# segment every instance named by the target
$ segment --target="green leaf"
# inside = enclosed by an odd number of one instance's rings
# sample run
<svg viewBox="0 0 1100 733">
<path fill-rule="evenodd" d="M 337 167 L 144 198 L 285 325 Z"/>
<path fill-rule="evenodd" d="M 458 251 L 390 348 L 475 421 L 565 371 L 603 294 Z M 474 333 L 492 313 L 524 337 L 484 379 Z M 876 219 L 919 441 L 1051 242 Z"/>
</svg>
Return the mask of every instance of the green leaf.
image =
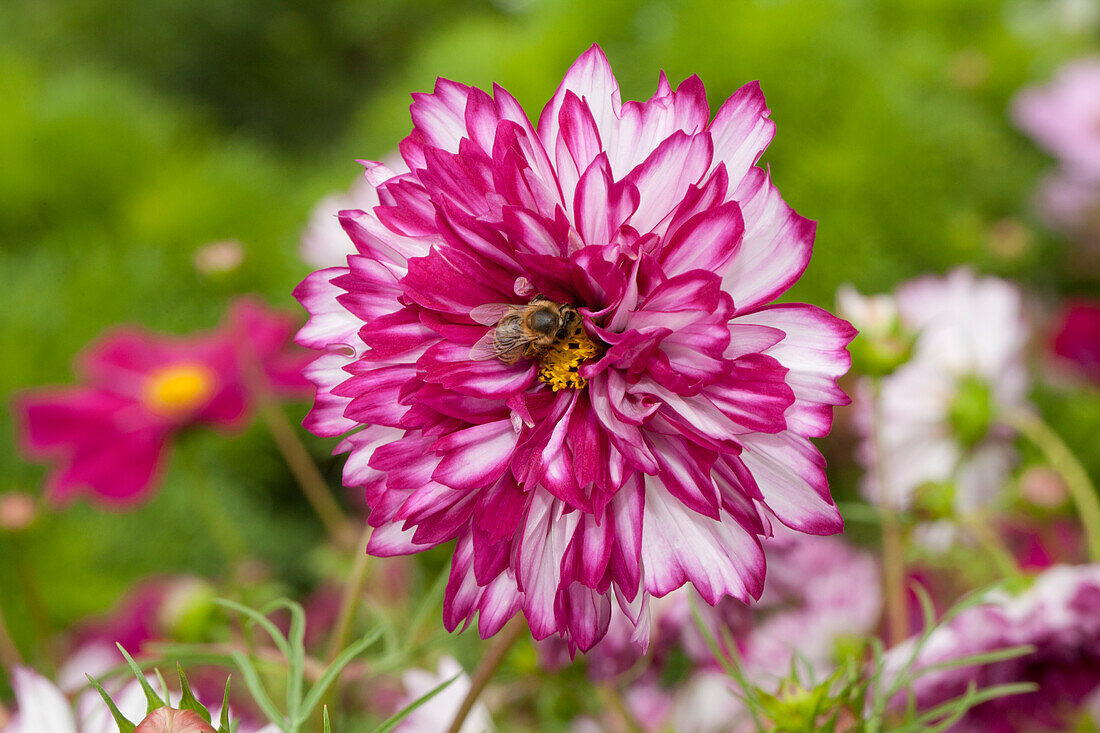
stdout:
<svg viewBox="0 0 1100 733">
<path fill-rule="evenodd" d="M 220 716 L 218 733 L 231 733 L 231 728 L 229 718 L 229 709 L 230 689 L 231 675 L 227 677 L 222 703 Z"/>
<path fill-rule="evenodd" d="M 381 629 L 377 628 L 344 649 L 321 675 L 310 690 L 302 704 L 301 712 L 304 720 L 309 717 L 328 689 L 349 662 L 374 643 L 381 634 Z"/>
<path fill-rule="evenodd" d="M 116 646 L 120 650 L 138 681 L 146 697 L 147 703 L 147 715 L 159 708 L 168 704 L 160 698 L 152 688 L 141 669 L 122 645 L 116 642 Z"/>
<path fill-rule="evenodd" d="M 305 655 L 304 640 L 306 619 L 303 608 L 298 603 L 286 598 L 280 598 L 263 607 L 259 613 L 265 618 L 276 609 L 286 609 L 290 615 L 289 631 L 286 638 L 288 651 L 283 652 L 287 657 L 288 668 L 286 678 L 286 717 L 293 723 L 302 723 L 309 715 L 301 713 L 304 678 Z"/>
<path fill-rule="evenodd" d="M 415 710 L 430 700 L 461 676 L 461 672 L 437 686 L 427 693 L 411 703 L 378 726 L 372 733 L 389 733 L 394 727 Z"/>
<path fill-rule="evenodd" d="M 288 642 L 279 629 L 267 618 L 256 610 L 227 599 L 217 598 L 214 603 L 238 612 L 246 616 L 254 623 L 261 626 L 280 650 L 284 657 L 290 660 L 292 653 Z"/>
<path fill-rule="evenodd" d="M 241 652 L 234 652 L 233 657 L 234 661 L 241 672 L 246 685 L 253 699 L 271 722 L 287 733 L 291 733 L 286 726 L 286 717 L 277 709 L 263 685 L 255 669 L 246 655 Z"/>
<path fill-rule="evenodd" d="M 323 708 L 323 733 L 332 733 L 328 709 L 326 704 Z"/>
<path fill-rule="evenodd" d="M 132 733 L 136 726 L 125 718 L 118 709 L 116 705 L 97 680 L 87 674 L 86 676 L 92 686 L 93 685 L 98 692 L 110 711 L 115 722 L 119 729 L 119 733 Z"/>
<path fill-rule="evenodd" d="M 911 675 L 914 680 L 930 672 L 963 667 L 984 665 L 1028 655 L 1035 651 L 1035 647 L 1031 645 L 1021 645 L 1017 646 L 953 658 L 923 667 Z"/>
<path fill-rule="evenodd" d="M 209 724 L 212 720 L 209 710 L 199 702 L 193 693 L 181 666 L 177 661 L 177 673 L 181 689 L 181 697 L 178 708 L 182 710 L 190 710 L 195 712 Z"/>
</svg>

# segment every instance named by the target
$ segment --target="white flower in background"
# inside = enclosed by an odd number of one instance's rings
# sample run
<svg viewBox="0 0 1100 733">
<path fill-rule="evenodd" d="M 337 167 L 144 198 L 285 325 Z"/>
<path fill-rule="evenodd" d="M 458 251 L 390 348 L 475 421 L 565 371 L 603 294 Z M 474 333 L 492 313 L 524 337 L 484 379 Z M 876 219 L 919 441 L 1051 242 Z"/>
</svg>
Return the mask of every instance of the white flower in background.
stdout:
<svg viewBox="0 0 1100 733">
<path fill-rule="evenodd" d="M 912 359 L 880 380 L 877 398 L 871 383 L 864 383 L 858 391 L 857 426 L 862 434 L 859 456 L 867 471 L 862 488 L 867 499 L 903 510 L 911 507 L 921 487 L 951 513 L 967 514 L 993 501 L 1016 460 L 1012 432 L 1005 423 L 1006 416 L 1026 406 L 1027 375 L 1022 353 L 1028 336 L 1019 289 L 1005 281 L 990 277 L 980 278 L 962 267 L 943 277 L 924 277 L 900 286 L 895 297 L 902 326 L 916 334 Z M 939 487 L 939 492 L 928 492 L 928 487 Z"/>
<path fill-rule="evenodd" d="M 376 188 L 365 174 L 361 174 L 346 192 L 331 194 L 325 197 L 314 206 L 300 242 L 300 256 L 307 263 L 317 268 L 345 266 L 347 255 L 357 253 L 351 240 L 340 224 L 338 213 L 344 210 L 360 210 L 368 212 L 380 204 Z M 384 161 L 385 166 L 396 173 L 408 172 L 400 156 L 392 156 Z"/>
<path fill-rule="evenodd" d="M 407 716 L 395 729 L 396 733 L 438 733 L 447 730 L 470 688 L 471 681 L 457 661 L 450 657 L 442 657 L 439 662 L 435 673 L 420 669 L 407 670 L 401 677 L 406 694 L 399 705 L 400 709 L 427 694 L 445 681 L 458 677 L 440 692 Z M 474 705 L 460 729 L 460 733 L 488 733 L 494 730 L 487 708 L 479 702 Z"/>
</svg>

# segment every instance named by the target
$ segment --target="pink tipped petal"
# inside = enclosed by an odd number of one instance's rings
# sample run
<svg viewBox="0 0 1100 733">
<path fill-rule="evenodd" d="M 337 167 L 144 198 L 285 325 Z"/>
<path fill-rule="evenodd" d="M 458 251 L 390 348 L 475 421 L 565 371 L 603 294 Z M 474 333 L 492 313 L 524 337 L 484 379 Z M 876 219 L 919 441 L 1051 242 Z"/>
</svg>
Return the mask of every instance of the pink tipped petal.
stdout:
<svg viewBox="0 0 1100 733">
<path fill-rule="evenodd" d="M 727 594 L 748 603 L 759 597 L 763 584 L 765 560 L 758 540 L 729 517 L 715 520 L 690 510 L 652 478 L 646 481 L 642 550 L 645 590 L 660 598 L 689 581 L 709 604 L 715 605 Z"/>
<path fill-rule="evenodd" d="M 790 432 L 775 435 L 757 434 L 740 438 L 745 448 L 740 458 L 753 477 L 766 504 L 784 524 L 803 532 L 820 535 L 833 534 L 843 530 L 843 521 L 829 494 L 824 468 L 826 463 L 818 451 L 808 439 Z"/>
<path fill-rule="evenodd" d="M 787 290 L 801 275 L 810 259 L 817 224 L 797 214 L 783 201 L 777 190 L 770 182 L 768 172 L 753 167 L 732 196 L 739 203 L 745 226 L 743 239 L 736 256 L 723 274 L 725 288 L 732 296 L 739 311 L 745 311 L 773 300 Z"/>
<path fill-rule="evenodd" d="M 850 400 L 836 381 L 849 370 L 851 360 L 846 347 L 857 332 L 850 324 L 817 307 L 798 304 L 784 304 L 763 309 L 735 319 L 731 325 L 731 333 L 744 324 L 781 329 L 786 335 L 784 340 L 764 351 L 789 370 L 785 383 L 794 391 L 795 403 L 787 410 L 786 419 L 791 429 L 809 437 L 821 437 L 828 433 L 832 423 L 832 406 L 849 404 Z"/>
<path fill-rule="evenodd" d="M 431 478 L 455 489 L 466 489 L 485 486 L 495 481 L 503 472 L 511 459 L 517 438 L 509 420 L 504 420 L 467 428 L 439 439 L 433 446 L 434 450 L 443 457 Z"/>
<path fill-rule="evenodd" d="M 684 223 L 669 240 L 662 251 L 661 266 L 666 275 L 672 276 L 696 270 L 718 273 L 725 271 L 732 261 L 736 261 L 738 249 L 745 231 L 745 225 L 740 208 L 736 202 L 728 202 L 696 216 Z"/>
<path fill-rule="evenodd" d="M 543 110 L 538 123 L 538 134 L 546 150 L 554 150 L 560 134 L 559 116 L 567 94 L 571 92 L 576 96 L 587 103 L 597 128 L 605 145 L 610 145 L 617 135 L 620 100 L 618 85 L 605 55 L 599 46 L 594 45 L 577 59 L 567 72 L 555 95 Z"/>
<path fill-rule="evenodd" d="M 752 82 L 742 87 L 727 100 L 719 110 L 709 128 L 713 140 L 715 161 L 724 163 L 731 180 L 736 182 L 742 179 L 771 142 L 775 132 L 775 123 L 768 118 L 770 114 L 758 82 Z"/>
</svg>

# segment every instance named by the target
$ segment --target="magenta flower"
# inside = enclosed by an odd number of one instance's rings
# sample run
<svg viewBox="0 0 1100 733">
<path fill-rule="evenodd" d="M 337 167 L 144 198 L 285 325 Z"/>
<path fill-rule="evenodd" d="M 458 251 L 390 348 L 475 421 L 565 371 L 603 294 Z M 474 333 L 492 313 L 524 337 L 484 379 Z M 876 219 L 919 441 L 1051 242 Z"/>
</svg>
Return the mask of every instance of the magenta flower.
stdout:
<svg viewBox="0 0 1100 733">
<path fill-rule="evenodd" d="M 811 305 L 767 305 L 798 279 L 810 257 L 815 224 L 789 209 L 756 161 L 775 131 L 758 84 L 741 87 L 711 119 L 702 84 L 693 76 L 673 91 L 663 76 L 649 101 L 620 103 L 616 80 L 597 46 L 578 58 L 534 127 L 509 92 L 494 86 L 493 94 L 441 79 L 432 94 L 414 94 L 412 132 L 399 147 L 410 173 L 396 174 L 379 163 L 365 164 L 381 204 L 370 211 L 344 211 L 340 218 L 357 250 L 346 266 L 316 271 L 296 291 L 311 317 L 298 342 L 325 353 L 306 370 L 318 393 L 305 425 L 322 436 L 351 432 L 337 449 L 350 452 L 344 483 L 364 487 L 375 530 L 368 549 L 379 556 L 412 553 L 456 539 L 444 615 L 448 629 L 478 621 L 481 636 L 490 636 L 521 610 L 537 639 L 556 633 L 584 651 L 604 635 L 616 605 L 639 624 L 648 599 L 691 582 L 710 605 L 729 595 L 746 601 L 760 595 L 766 566 L 758 537 L 768 533 L 772 517 L 803 532 L 833 534 L 843 525 L 828 492 L 823 459 L 809 439 L 829 432 L 833 406 L 848 402 L 835 380 L 849 367 L 850 325 Z"/>
<path fill-rule="evenodd" d="M 1081 374 L 1100 386 L 1100 302 L 1079 301 L 1068 305 L 1060 316 L 1057 332 L 1053 341 L 1053 350 L 1056 355 L 1072 362 Z"/>
<path fill-rule="evenodd" d="M 1080 180 L 1100 181 L 1100 56 L 1076 60 L 1062 67 L 1051 82 L 1044 86 L 1026 88 L 1018 94 L 1013 103 L 1013 115 L 1018 126 L 1034 138 L 1037 143 L 1056 156 L 1071 176 Z"/>
<path fill-rule="evenodd" d="M 116 329 L 88 348 L 77 360 L 84 385 L 66 388 L 49 388 L 25 393 L 16 398 L 16 410 L 21 419 L 23 448 L 30 456 L 48 460 L 56 466 L 48 478 L 47 491 L 53 501 L 64 503 L 89 488 L 97 502 L 116 505 L 131 504 L 145 498 L 163 470 L 165 454 L 172 435 L 191 425 L 207 425 L 227 430 L 241 427 L 251 397 L 248 384 L 262 379 L 274 394 L 296 395 L 309 386 L 300 373 L 304 362 L 301 354 L 288 349 L 295 322 L 248 299 L 236 302 L 225 324 L 217 331 L 190 337 L 164 336 L 133 328 Z M 248 375 L 255 370 L 256 380 Z"/>
</svg>

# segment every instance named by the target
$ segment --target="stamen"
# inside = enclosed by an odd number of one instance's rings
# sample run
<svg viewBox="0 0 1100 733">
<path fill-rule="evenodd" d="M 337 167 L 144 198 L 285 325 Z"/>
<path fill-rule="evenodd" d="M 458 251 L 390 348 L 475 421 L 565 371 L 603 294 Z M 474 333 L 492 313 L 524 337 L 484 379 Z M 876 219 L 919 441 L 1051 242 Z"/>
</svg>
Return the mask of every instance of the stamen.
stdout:
<svg viewBox="0 0 1100 733">
<path fill-rule="evenodd" d="M 586 361 L 597 356 L 600 351 L 586 333 L 580 320 L 576 319 L 573 330 L 561 344 L 541 357 L 538 376 L 541 381 L 550 385 L 554 392 L 567 388 L 579 389 L 587 386 L 587 380 L 579 374 L 579 367 Z"/>
</svg>

